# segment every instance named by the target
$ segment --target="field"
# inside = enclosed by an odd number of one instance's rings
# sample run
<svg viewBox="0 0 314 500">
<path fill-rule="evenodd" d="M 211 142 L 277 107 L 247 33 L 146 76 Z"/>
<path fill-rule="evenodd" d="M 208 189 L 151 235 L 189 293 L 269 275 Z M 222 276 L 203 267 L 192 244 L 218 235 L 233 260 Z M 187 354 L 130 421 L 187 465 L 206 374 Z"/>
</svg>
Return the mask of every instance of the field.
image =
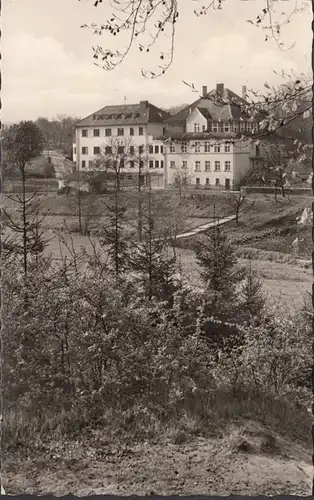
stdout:
<svg viewBox="0 0 314 500">
<path fill-rule="evenodd" d="M 25 493 L 41 495 L 46 494 L 83 496 L 93 494 L 150 495 L 154 494 L 269 495 L 283 494 L 307 495 L 311 493 L 312 471 L 311 459 L 310 418 L 304 411 L 296 412 L 275 398 L 255 401 L 252 397 L 229 394 L 215 394 L 213 401 L 208 402 L 204 415 L 187 414 L 180 424 L 157 429 L 158 422 L 137 419 L 129 420 L 129 415 L 121 416 L 120 428 L 113 417 L 105 432 L 91 427 L 80 429 L 73 439 L 65 439 L 61 433 L 57 442 L 46 444 L 39 434 L 37 452 L 27 460 L 19 448 L 7 461 L 4 476 L 6 490 L 11 494 Z M 299 311 L 308 299 L 312 283 L 311 261 L 312 241 L 310 223 L 299 225 L 297 219 L 305 208 L 311 207 L 312 198 L 300 196 L 281 198 L 276 203 L 271 195 L 254 195 L 249 196 L 237 223 L 231 222 L 224 226 L 234 244 L 239 266 L 251 265 L 261 279 L 268 303 L 282 313 Z M 77 199 L 74 195 L 60 197 L 52 193 L 40 197 L 40 210 L 42 214 L 48 213 L 43 222 L 45 234 L 50 241 L 45 253 L 57 259 L 83 247 L 92 252 L 92 243 L 99 244 L 94 232 L 105 224 L 109 215 L 105 205 L 111 202 L 111 196 L 82 195 L 83 220 L 88 220 L 90 235 L 79 235 Z M 153 193 L 153 209 L 156 219 L 161 225 L 170 220 L 179 219 L 180 232 L 188 231 L 212 220 L 214 215 L 220 218 L 232 214 L 233 210 L 224 193 L 180 198 L 176 194 L 160 190 Z M 196 241 L 194 237 L 179 240 L 177 250 L 185 278 L 196 285 L 199 281 L 194 249 Z M 137 204 L 136 193 L 123 193 L 127 217 L 126 230 L 135 232 Z M 147 436 L 147 441 L 139 443 L 132 439 L 133 426 L 135 432 Z M 17 207 L 11 200 L 4 200 L 8 210 L 13 211 Z M 298 252 L 293 250 L 292 243 L 298 235 L 300 242 Z M 55 428 L 53 418 L 47 420 L 49 428 Z M 57 235 L 60 230 L 66 244 L 59 241 Z M 150 439 L 150 435 L 158 435 L 158 439 Z"/>
</svg>

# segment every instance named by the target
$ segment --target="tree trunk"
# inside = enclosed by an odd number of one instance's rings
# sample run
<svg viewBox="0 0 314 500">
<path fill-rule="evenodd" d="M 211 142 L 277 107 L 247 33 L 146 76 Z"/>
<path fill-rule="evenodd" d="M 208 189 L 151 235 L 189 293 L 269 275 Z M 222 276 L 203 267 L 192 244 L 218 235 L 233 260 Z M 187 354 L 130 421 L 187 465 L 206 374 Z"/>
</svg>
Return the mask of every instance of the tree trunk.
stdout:
<svg viewBox="0 0 314 500">
<path fill-rule="evenodd" d="M 27 275 L 27 224 L 26 203 L 26 189 L 25 168 L 25 164 L 21 167 L 22 181 L 22 209 L 23 231 L 23 260 L 24 274 Z"/>
</svg>

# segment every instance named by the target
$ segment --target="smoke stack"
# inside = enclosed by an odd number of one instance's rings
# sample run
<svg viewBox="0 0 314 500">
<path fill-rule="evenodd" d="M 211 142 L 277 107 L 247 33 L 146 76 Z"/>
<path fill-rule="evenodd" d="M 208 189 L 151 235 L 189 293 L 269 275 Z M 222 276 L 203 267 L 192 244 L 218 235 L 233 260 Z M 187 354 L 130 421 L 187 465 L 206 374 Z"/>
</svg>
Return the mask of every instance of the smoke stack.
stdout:
<svg viewBox="0 0 314 500">
<path fill-rule="evenodd" d="M 208 92 L 207 91 L 207 86 L 203 86 L 202 89 L 202 95 L 205 99 L 206 97 Z"/>
<path fill-rule="evenodd" d="M 140 101 L 140 107 L 141 109 L 145 109 L 148 108 L 149 104 L 149 102 L 147 101 Z"/>
<path fill-rule="evenodd" d="M 245 101 L 247 98 L 247 88 L 244 84 L 242 87 L 242 97 Z"/>
<path fill-rule="evenodd" d="M 216 93 L 219 95 L 217 96 L 223 97 L 224 91 L 224 84 L 222 83 L 220 83 L 216 85 Z"/>
</svg>

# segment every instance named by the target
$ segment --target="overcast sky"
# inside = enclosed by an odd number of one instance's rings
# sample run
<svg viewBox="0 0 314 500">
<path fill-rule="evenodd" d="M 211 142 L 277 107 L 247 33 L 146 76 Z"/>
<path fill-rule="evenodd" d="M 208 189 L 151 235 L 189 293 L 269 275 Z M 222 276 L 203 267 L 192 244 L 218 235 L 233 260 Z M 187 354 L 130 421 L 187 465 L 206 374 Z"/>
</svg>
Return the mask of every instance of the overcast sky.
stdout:
<svg viewBox="0 0 314 500">
<path fill-rule="evenodd" d="M 106 0 L 97 8 L 93 7 L 94 0 L 5 0 L 2 12 L 3 19 L 2 100 L 2 119 L 5 123 L 27 119 L 35 119 L 39 116 L 52 117 L 60 113 L 83 117 L 109 104 L 122 104 L 125 95 L 128 103 L 135 103 L 141 100 L 148 100 L 158 106 L 167 107 L 195 100 L 196 96 L 181 80 L 193 83 L 198 88 L 206 84 L 209 90 L 220 82 L 237 93 L 241 93 L 241 86 L 245 84 L 250 88 L 262 89 L 264 82 L 280 83 L 280 79 L 272 72 L 283 70 L 311 74 L 311 6 L 293 17 L 290 24 L 284 29 L 283 40 L 289 44 L 296 42 L 293 49 L 281 52 L 273 41 L 265 42 L 263 32 L 245 21 L 255 18 L 262 8 L 264 0 L 226 0 L 223 9 L 198 18 L 192 14 L 195 8 L 204 4 L 205 0 L 198 4 L 198 0 L 180 0 L 180 19 L 178 23 L 174 64 L 163 77 L 153 80 L 144 78 L 140 71 L 142 67 L 154 69 L 154 64 L 158 63 L 158 56 L 154 59 L 152 54 L 142 54 L 135 48 L 126 61 L 112 72 L 107 72 L 93 65 L 92 46 L 98 44 L 111 47 L 115 39 L 108 35 L 100 37 L 93 35 L 92 31 L 80 28 L 81 24 L 93 22 L 104 23 L 111 13 Z M 279 9 L 288 10 L 296 1 L 281 0 Z M 166 48 L 162 41 L 160 49 Z"/>
</svg>

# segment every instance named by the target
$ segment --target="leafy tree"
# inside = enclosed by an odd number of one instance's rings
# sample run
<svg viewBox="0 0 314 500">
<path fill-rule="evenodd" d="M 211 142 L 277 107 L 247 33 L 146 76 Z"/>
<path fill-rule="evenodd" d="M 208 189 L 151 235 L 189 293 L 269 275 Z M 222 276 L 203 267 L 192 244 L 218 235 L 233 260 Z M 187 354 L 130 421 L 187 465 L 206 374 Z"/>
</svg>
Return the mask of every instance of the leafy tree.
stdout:
<svg viewBox="0 0 314 500">
<path fill-rule="evenodd" d="M 191 185 L 192 181 L 192 179 L 188 169 L 176 169 L 176 170 L 173 176 L 173 183 L 174 187 L 178 190 L 179 196 L 181 198 L 184 191 Z"/>
</svg>

